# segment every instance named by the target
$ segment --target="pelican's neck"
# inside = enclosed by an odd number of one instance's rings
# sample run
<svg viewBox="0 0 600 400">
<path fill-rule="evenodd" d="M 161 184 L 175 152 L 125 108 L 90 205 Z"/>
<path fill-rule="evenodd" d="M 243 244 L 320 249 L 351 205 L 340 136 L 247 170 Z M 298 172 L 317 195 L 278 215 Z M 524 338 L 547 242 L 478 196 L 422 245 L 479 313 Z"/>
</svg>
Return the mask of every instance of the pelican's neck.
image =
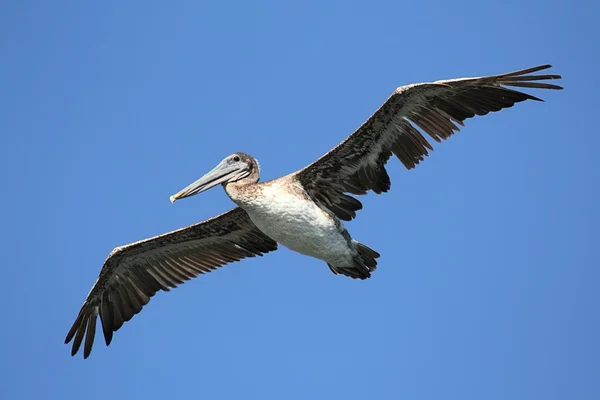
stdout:
<svg viewBox="0 0 600 400">
<path fill-rule="evenodd" d="M 259 175 L 256 169 L 248 176 L 238 181 L 224 183 L 223 186 L 228 196 L 237 204 L 241 206 L 251 201 L 258 193 L 258 187 Z"/>
</svg>

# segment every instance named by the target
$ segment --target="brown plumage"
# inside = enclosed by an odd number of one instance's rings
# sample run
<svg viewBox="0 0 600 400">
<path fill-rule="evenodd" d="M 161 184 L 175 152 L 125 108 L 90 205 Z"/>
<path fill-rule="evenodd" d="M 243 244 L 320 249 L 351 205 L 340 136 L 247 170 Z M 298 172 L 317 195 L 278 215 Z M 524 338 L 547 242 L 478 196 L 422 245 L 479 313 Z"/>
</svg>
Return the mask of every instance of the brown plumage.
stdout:
<svg viewBox="0 0 600 400">
<path fill-rule="evenodd" d="M 313 163 L 296 173 L 298 179 L 314 201 L 343 220 L 352 220 L 363 206 L 359 201 L 346 193 L 361 195 L 371 190 L 379 194 L 390 190 L 391 182 L 384 166 L 393 154 L 409 169 L 414 168 L 433 148 L 421 131 L 439 143 L 456 132 L 466 119 L 511 107 L 516 103 L 529 100 L 544 101 L 536 97 L 504 86 L 546 89 L 563 89 L 555 84 L 537 82 L 543 80 L 561 79 L 560 75 L 550 74 L 534 75 L 529 74 L 552 67 L 548 64 L 523 70 L 499 75 L 438 81 L 431 83 L 412 84 L 398 88 L 384 104 L 356 131 L 336 147 Z"/>
<path fill-rule="evenodd" d="M 117 248 L 108 256 L 97 280 L 91 290 L 64 342 L 68 343 L 73 339 L 72 355 L 77 354 L 85 335 L 84 350 L 84 358 L 89 357 L 94 341 L 97 317 L 100 317 L 106 345 L 110 344 L 114 332 L 141 310 L 158 290 L 167 291 L 201 274 L 209 272 L 226 264 L 250 257 L 259 256 L 277 249 L 277 243 L 265 235 L 254 226 L 243 209 L 238 207 L 211 219 L 182 229 Z"/>
</svg>

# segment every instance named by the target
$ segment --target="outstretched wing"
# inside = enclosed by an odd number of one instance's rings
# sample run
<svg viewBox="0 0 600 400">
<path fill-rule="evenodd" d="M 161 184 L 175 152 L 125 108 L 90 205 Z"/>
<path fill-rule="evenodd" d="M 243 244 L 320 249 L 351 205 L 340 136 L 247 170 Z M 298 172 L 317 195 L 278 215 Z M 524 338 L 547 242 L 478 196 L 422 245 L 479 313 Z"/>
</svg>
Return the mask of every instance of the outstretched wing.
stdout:
<svg viewBox="0 0 600 400">
<path fill-rule="evenodd" d="M 557 85 L 539 82 L 543 80 L 560 79 L 561 75 L 529 75 L 535 72 L 549 68 L 550 64 L 504 74 L 481 77 L 456 79 L 408 85 L 398 88 L 391 96 L 361 127 L 332 150 L 310 165 L 294 174 L 307 192 L 321 207 L 330 211 L 343 220 L 352 220 L 356 215 L 356 211 L 362 208 L 362 204 L 348 193 L 360 195 L 372 190 L 378 194 L 389 190 L 391 183 L 384 166 L 393 153 L 409 169 L 414 168 L 434 148 L 417 128 L 438 142 L 450 137 L 466 119 L 511 107 L 516 103 L 529 99 L 543 101 L 537 97 L 506 87 L 507 86 L 543 89 L 563 89 Z"/>
<path fill-rule="evenodd" d="M 247 257 L 259 256 L 277 249 L 277 243 L 262 233 L 252 222 L 245 211 L 238 207 L 206 221 L 162 235 L 117 248 L 110 253 L 98 277 L 65 340 L 67 344 L 74 338 L 72 356 L 77 353 L 85 337 L 84 358 L 89 357 L 94 341 L 97 317 L 100 317 L 106 345 L 110 344 L 114 332 L 141 310 L 158 290 L 167 291 L 201 274 L 209 272 L 228 263 L 238 261 Z"/>
</svg>

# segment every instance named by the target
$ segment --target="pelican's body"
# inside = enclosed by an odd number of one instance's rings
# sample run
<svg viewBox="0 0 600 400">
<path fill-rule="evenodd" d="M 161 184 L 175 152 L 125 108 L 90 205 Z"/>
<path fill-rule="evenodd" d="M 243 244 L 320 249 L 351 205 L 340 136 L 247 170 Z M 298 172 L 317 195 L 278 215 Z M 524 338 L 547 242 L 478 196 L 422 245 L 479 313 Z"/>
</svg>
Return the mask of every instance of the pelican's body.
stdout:
<svg viewBox="0 0 600 400">
<path fill-rule="evenodd" d="M 538 81 L 559 79 L 560 75 L 531 75 L 550 66 L 544 65 L 510 73 L 473 78 L 454 79 L 399 87 L 390 97 L 363 125 L 336 147 L 316 161 L 295 173 L 264 183 L 259 183 L 259 166 L 254 158 L 244 153 L 235 153 L 222 160 L 217 166 L 195 182 L 171 197 L 172 201 L 195 195 L 220 184 L 238 207 L 210 219 L 182 229 L 117 248 L 109 255 L 66 338 L 66 344 L 73 339 L 72 356 L 84 345 L 84 358 L 89 357 L 94 341 L 97 318 L 100 317 L 106 345 L 110 344 L 114 332 L 141 310 L 158 290 L 168 291 L 188 280 L 233 262 L 275 251 L 281 244 L 299 253 L 325 261 L 333 273 L 360 279 L 368 279 L 377 266 L 377 252 L 351 238 L 342 221 L 351 221 L 363 205 L 354 196 L 374 192 L 378 194 L 389 191 L 391 184 L 385 165 L 393 155 L 408 169 L 412 169 L 426 157 L 433 148 L 427 140 L 426 135 L 439 142 L 453 135 L 466 119 L 507 108 L 526 100 L 542 100 L 531 95 L 508 87 L 521 87 L 543 89 L 563 89 L 556 85 Z"/>
<path fill-rule="evenodd" d="M 245 183 L 230 183 L 225 186 L 226 193 L 235 203 L 246 211 L 254 224 L 264 233 L 275 241 L 296 252 L 325 261 L 334 269 L 353 268 L 358 251 L 355 241 L 351 240 L 347 231 L 340 220 L 334 215 L 324 210 L 315 203 L 305 191 L 301 184 L 290 176 L 286 176 L 268 182 L 252 184 Z"/>
</svg>

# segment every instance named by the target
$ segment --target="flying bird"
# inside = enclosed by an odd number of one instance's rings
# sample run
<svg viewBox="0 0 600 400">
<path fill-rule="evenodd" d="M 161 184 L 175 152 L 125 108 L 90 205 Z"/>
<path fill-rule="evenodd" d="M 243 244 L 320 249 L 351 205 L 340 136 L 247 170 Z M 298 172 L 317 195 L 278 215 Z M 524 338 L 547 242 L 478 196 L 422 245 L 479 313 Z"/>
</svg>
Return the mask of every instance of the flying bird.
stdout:
<svg viewBox="0 0 600 400">
<path fill-rule="evenodd" d="M 212 170 L 171 197 L 171 201 L 187 198 L 221 184 L 237 207 L 215 217 L 191 226 L 117 248 L 110 253 L 65 340 L 67 344 L 73 340 L 71 355 L 76 355 L 83 342 L 83 356 L 87 359 L 92 349 L 99 315 L 106 345 L 110 344 L 115 332 L 141 310 L 159 290 L 167 291 L 201 274 L 207 273 L 227 264 L 275 251 L 280 244 L 299 253 L 325 261 L 331 272 L 357 279 L 368 279 L 376 268 L 379 253 L 354 239 L 344 226 L 343 221 L 351 221 L 363 204 L 352 195 L 363 195 L 370 191 L 380 194 L 389 190 L 391 183 L 385 165 L 393 155 L 408 169 L 412 169 L 433 150 L 425 135 L 440 143 L 455 133 L 466 119 L 511 107 L 516 103 L 528 100 L 544 101 L 529 94 L 508 87 L 543 89 L 563 89 L 559 86 L 539 81 L 561 79 L 557 74 L 532 74 L 552 66 L 544 65 L 498 75 L 413 84 L 397 88 L 387 100 L 364 124 L 332 150 L 308 166 L 294 173 L 266 182 L 259 182 L 259 165 L 253 157 L 244 153 L 235 153 L 225 158 Z"/>
</svg>

